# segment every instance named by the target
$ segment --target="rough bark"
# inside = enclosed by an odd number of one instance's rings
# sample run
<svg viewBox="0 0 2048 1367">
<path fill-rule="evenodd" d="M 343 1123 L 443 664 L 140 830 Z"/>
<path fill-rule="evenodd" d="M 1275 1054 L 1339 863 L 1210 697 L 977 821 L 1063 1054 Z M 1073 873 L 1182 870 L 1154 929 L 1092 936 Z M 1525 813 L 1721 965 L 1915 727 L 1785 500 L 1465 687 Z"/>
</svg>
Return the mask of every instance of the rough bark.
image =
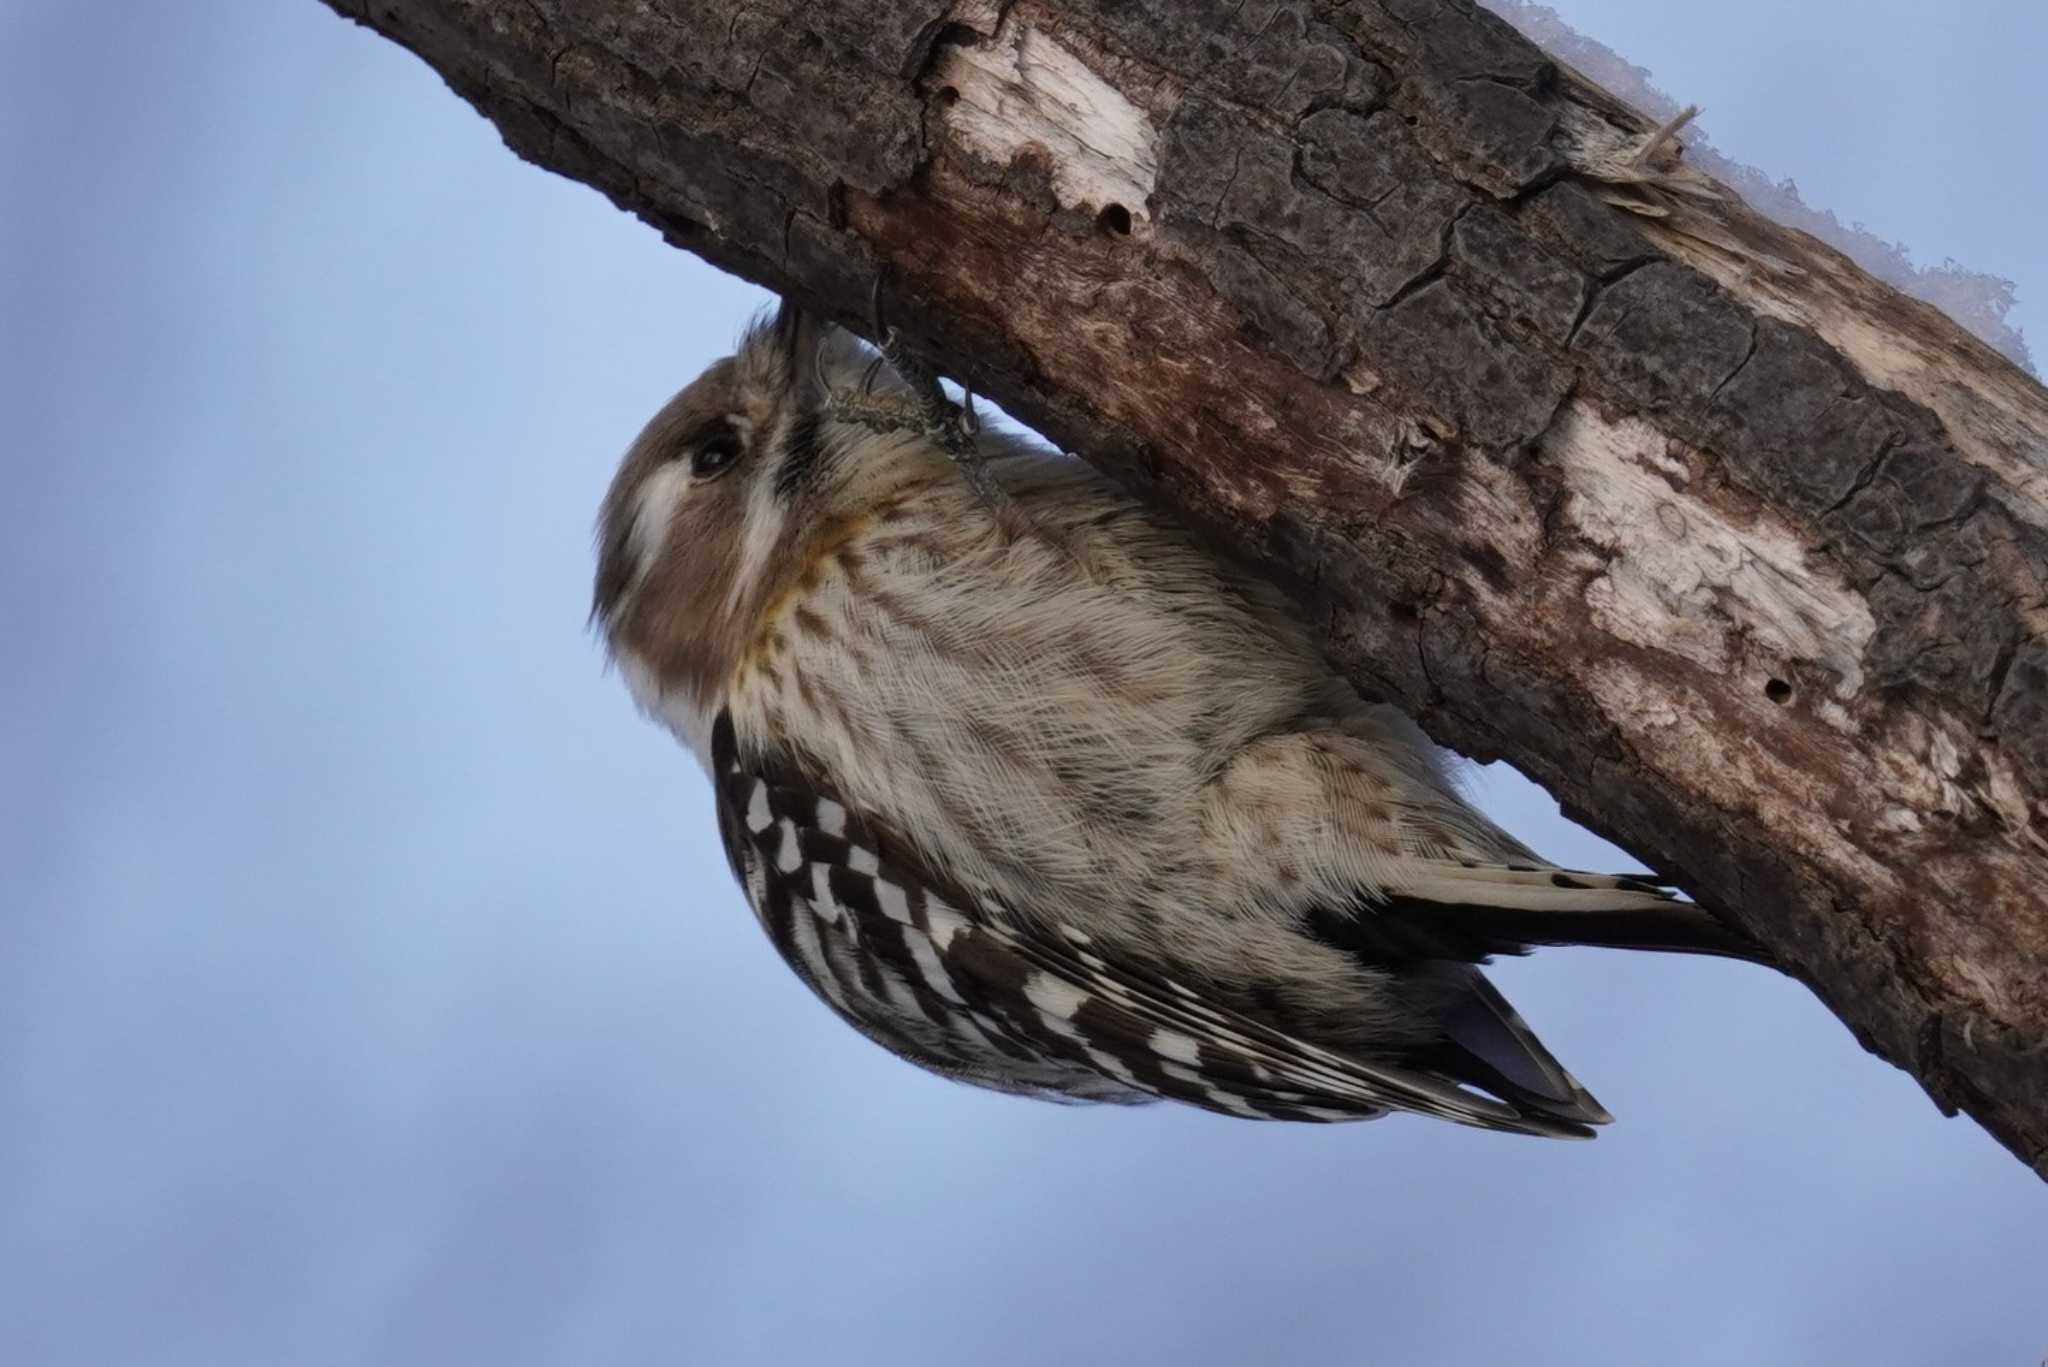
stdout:
<svg viewBox="0 0 2048 1367">
<path fill-rule="evenodd" d="M 528 159 L 596 186 L 681 246 L 864 331 L 869 284 L 882 274 L 890 319 L 940 367 L 1289 579 L 1316 609 L 1337 660 L 1461 752 L 1514 761 L 1586 822 L 1779 951 L 1871 1049 L 1912 1072 L 1944 1110 L 1965 1109 L 2040 1174 L 2048 1164 L 2048 393 L 1992 350 L 1813 240 L 1760 219 L 1653 140 L 1646 121 L 1464 0 L 804 0 L 327 0 L 422 55 Z"/>
</svg>

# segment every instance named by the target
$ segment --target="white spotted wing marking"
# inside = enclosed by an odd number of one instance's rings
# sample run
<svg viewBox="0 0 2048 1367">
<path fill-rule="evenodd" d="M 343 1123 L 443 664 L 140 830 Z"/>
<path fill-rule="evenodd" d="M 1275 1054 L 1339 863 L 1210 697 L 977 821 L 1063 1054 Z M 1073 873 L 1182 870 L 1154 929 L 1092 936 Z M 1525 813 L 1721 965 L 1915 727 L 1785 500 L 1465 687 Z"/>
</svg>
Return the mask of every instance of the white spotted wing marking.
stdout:
<svg viewBox="0 0 2048 1367">
<path fill-rule="evenodd" d="M 839 1014 L 881 1045 L 934 1071 L 1002 1090 L 1093 1100 L 1174 1099 L 1236 1116 L 1322 1121 L 1361 1120 L 1401 1108 L 1492 1128 L 1528 1130 L 1531 1124 L 1513 1107 L 1436 1077 L 1322 1047 L 1207 1000 L 1194 987 L 1118 960 L 1071 927 L 1043 934 L 989 899 L 968 897 L 920 865 L 903 842 L 885 839 L 805 778 L 791 761 L 763 756 L 742 764 L 728 718 L 721 716 L 713 731 L 714 772 L 719 778 L 722 832 L 758 917 L 787 962 Z"/>
<path fill-rule="evenodd" d="M 1035 971 L 1025 980 L 1024 993 L 1026 1001 L 1042 1015 L 1046 1023 L 1056 1031 L 1071 1038 L 1080 1039 L 1082 1034 L 1073 1026 L 1073 1020 L 1089 999 L 1089 994 L 1064 979 L 1042 971 Z"/>
<path fill-rule="evenodd" d="M 893 866 L 883 852 L 861 838 L 860 826 L 841 804 L 770 772 L 751 773 L 739 760 L 729 724 L 713 727 L 714 774 L 720 781 L 721 829 L 740 880 L 768 937 L 800 979 L 850 1024 L 885 1047 L 939 1073 L 999 1089 L 1053 1095 L 1085 1090 L 1097 1099 L 1129 1099 L 1129 1089 L 1113 1086 L 1092 1070 L 1076 1079 L 1071 1061 L 1044 1057 L 988 1005 L 968 1001 L 946 958 L 945 949 L 971 928 L 969 916 L 929 892 L 910 870 Z"/>
<path fill-rule="evenodd" d="M 960 993 L 929 937 L 913 930 L 903 937 L 927 987 L 943 999 L 956 1005 L 965 1005 L 965 999 Z"/>
<path fill-rule="evenodd" d="M 912 925 L 907 895 L 902 887 L 882 876 L 875 879 L 875 890 L 879 907 L 889 919 L 903 925 Z"/>
<path fill-rule="evenodd" d="M 844 837 L 846 828 L 846 810 L 843 805 L 828 798 L 821 797 L 817 804 L 817 826 L 823 833 L 837 837 Z"/>
<path fill-rule="evenodd" d="M 746 810 L 746 824 L 748 831 L 757 834 L 765 830 L 773 821 L 769 806 L 768 786 L 765 780 L 755 778 L 752 783 Z"/>
<path fill-rule="evenodd" d="M 1180 1031 L 1159 1027 L 1154 1030 L 1148 1042 L 1153 1052 L 1165 1060 L 1192 1068 L 1200 1065 L 1199 1043 L 1191 1036 Z"/>
<path fill-rule="evenodd" d="M 775 858 L 775 870 L 781 874 L 790 875 L 796 873 L 802 864 L 800 842 L 793 821 L 786 818 L 778 823 L 779 842 Z"/>
<path fill-rule="evenodd" d="M 1045 943 L 1022 939 L 1010 924 L 989 924 L 980 933 L 1007 938 L 1019 954 L 1127 1018 L 1090 1033 L 1092 1048 L 1118 1056 L 1147 1085 L 1175 1098 L 1229 1113 L 1316 1120 L 1359 1120 L 1399 1108 L 1492 1128 L 1523 1129 L 1530 1123 L 1512 1107 L 1436 1077 L 1343 1054 L 1202 1001 L 1193 990 L 1171 980 L 1134 973 L 1088 951 L 1049 952 Z M 1153 1074 L 1166 1080 L 1167 1087 L 1151 1081 Z"/>
</svg>

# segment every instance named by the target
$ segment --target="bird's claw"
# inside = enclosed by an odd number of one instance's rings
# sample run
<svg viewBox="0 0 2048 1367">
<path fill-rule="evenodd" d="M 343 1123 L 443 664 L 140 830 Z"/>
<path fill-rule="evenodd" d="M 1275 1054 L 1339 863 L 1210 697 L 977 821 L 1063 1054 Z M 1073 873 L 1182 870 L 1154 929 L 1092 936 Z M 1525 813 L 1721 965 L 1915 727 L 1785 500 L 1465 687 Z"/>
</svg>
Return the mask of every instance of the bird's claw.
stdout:
<svg viewBox="0 0 2048 1367">
<path fill-rule="evenodd" d="M 841 407 L 864 418 L 879 418 L 882 410 L 900 411 L 876 398 L 875 387 L 885 364 L 902 379 L 916 425 L 957 461 L 971 462 L 977 458 L 974 441 L 981 427 L 969 393 L 964 410 L 947 399 L 935 372 L 906 346 L 897 330 L 888 322 L 884 307 L 883 274 L 878 271 L 870 287 L 868 319 L 877 354 L 864 370 L 856 389 Z M 903 425 L 899 416 L 893 425 Z"/>
<path fill-rule="evenodd" d="M 857 388 L 857 397 L 863 400 L 869 399 L 873 393 L 875 382 L 886 359 L 879 351 L 865 369 Z"/>
<path fill-rule="evenodd" d="M 905 345 L 901 336 L 884 315 L 882 275 L 878 272 L 870 290 L 868 318 L 876 353 L 851 389 L 836 389 L 824 382 L 822 367 L 818 371 L 822 390 L 835 417 L 881 431 L 919 430 L 958 464 L 979 497 L 992 508 L 1007 508 L 1010 502 L 987 468 L 978 438 L 983 428 L 972 391 L 963 388 L 963 403 L 956 405 L 946 396 L 935 371 Z M 901 386 L 878 391 L 877 386 L 885 365 L 901 380 Z"/>
</svg>

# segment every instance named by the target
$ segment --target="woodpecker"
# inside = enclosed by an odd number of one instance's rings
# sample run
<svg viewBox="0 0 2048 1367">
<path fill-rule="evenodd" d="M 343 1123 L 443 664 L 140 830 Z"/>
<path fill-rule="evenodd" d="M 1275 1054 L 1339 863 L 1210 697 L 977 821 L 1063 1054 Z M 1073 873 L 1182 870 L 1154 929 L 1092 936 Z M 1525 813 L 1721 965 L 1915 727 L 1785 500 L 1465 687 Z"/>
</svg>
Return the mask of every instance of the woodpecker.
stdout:
<svg viewBox="0 0 2048 1367">
<path fill-rule="evenodd" d="M 1398 710 L 1363 697 L 1327 662 L 1297 605 L 1080 461 L 1008 435 L 906 420 L 921 377 L 786 302 L 660 410 L 628 449 L 599 513 L 593 622 L 640 708 L 674 733 L 707 769 L 728 861 L 762 927 L 789 967 L 840 1017 L 878 1044 L 927 1069 L 976 1085 L 1055 1100 L 1130 1103 L 1168 1098 L 1232 1116 L 1349 1122 L 1400 1110 L 1515 1134 L 1584 1138 L 1612 1117 L 1558 1061 L 1479 970 L 1489 957 L 1557 943 L 1668 950 L 1769 962 L 1755 944 L 1647 878 L 1565 871 L 1542 860 L 1459 796 L 1450 761 Z"/>
</svg>

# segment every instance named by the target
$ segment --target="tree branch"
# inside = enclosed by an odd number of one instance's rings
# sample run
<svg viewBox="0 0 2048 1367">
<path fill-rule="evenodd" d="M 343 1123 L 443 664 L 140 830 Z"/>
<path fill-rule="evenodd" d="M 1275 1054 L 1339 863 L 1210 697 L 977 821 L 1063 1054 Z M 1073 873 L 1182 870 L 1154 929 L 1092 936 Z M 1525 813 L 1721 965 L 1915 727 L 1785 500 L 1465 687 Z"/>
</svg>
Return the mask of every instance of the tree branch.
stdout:
<svg viewBox="0 0 2048 1367">
<path fill-rule="evenodd" d="M 1944 1110 L 1965 1109 L 2039 1173 L 2048 1166 L 2048 392 L 1932 309 L 1903 297 L 1814 240 L 1761 219 L 1654 139 L 1651 124 L 1464 0 L 1218 3 L 1207 0 L 327 0 L 425 57 L 529 159 L 596 186 L 681 246 L 858 329 L 877 272 L 908 343 L 947 371 L 1294 583 L 1359 685 L 1416 713 L 1439 739 L 1473 756 L 1506 758 L 1548 786 L 1574 815 L 1779 951 L 1870 1048 L 1912 1072 Z"/>
</svg>

